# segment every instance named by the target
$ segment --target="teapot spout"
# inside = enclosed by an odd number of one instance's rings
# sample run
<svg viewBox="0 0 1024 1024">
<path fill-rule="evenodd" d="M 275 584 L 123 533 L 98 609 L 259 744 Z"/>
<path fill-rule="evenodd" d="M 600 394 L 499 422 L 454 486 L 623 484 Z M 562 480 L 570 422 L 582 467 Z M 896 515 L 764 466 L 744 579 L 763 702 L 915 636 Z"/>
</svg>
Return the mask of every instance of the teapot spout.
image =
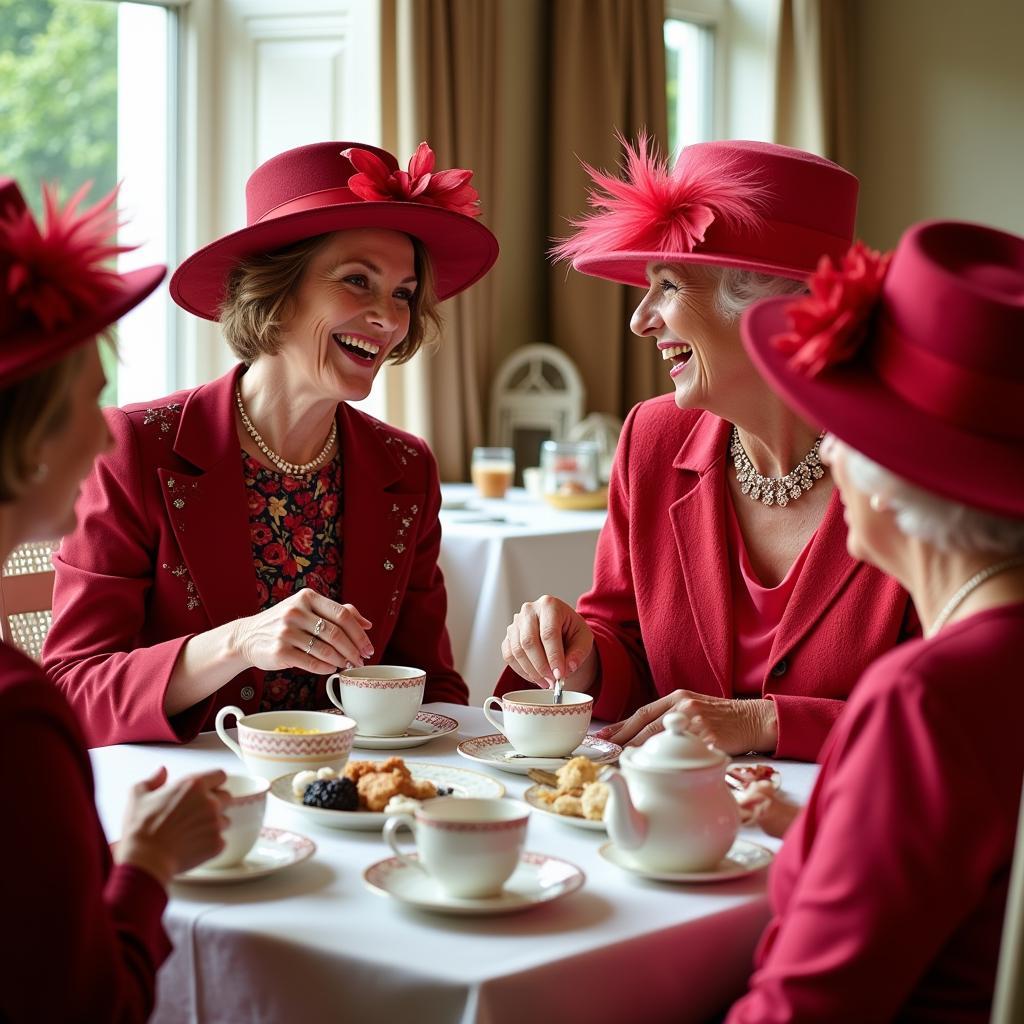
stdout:
<svg viewBox="0 0 1024 1024">
<path fill-rule="evenodd" d="M 636 809 L 631 799 L 627 783 L 621 773 L 616 768 L 606 768 L 601 777 L 609 786 L 609 797 L 605 812 L 605 819 L 610 839 L 619 847 L 625 850 L 635 850 L 643 844 L 648 830 L 647 817 Z"/>
</svg>

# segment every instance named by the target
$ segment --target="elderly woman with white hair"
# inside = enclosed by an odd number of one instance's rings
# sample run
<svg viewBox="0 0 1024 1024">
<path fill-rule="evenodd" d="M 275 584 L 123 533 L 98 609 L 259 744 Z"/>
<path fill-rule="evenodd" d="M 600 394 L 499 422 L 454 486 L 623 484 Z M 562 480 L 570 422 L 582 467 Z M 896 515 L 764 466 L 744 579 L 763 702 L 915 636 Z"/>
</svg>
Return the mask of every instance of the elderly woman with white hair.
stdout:
<svg viewBox="0 0 1024 1024">
<path fill-rule="evenodd" d="M 830 479 L 819 461 L 819 432 L 796 415 L 765 384 L 742 347 L 738 317 L 749 304 L 766 296 L 798 293 L 823 255 L 840 256 L 851 243 L 858 180 L 828 160 L 786 147 L 752 142 L 716 142 L 687 147 L 671 171 L 649 152 L 644 137 L 628 151 L 625 179 L 590 171 L 598 186 L 590 200 L 596 211 L 576 222 L 577 232 L 555 251 L 581 272 L 647 289 L 630 322 L 634 333 L 659 347 L 675 392 L 640 404 L 629 415 L 621 436 L 610 488 L 608 520 L 598 544 L 593 587 L 574 607 L 549 595 L 523 605 L 501 645 L 508 668 L 497 686 L 500 694 L 529 683 L 548 687 L 561 676 L 567 688 L 593 693 L 595 717 L 619 723 L 601 734 L 618 742 L 643 742 L 671 709 L 684 712 L 694 733 L 730 752 L 760 751 L 797 759 L 814 759 L 861 671 L 917 627 L 905 592 L 898 584 L 848 555 L 842 511 Z"/>
<path fill-rule="evenodd" d="M 1024 239 L 973 224 L 931 221 L 906 231 L 891 261 L 861 249 L 813 281 L 811 298 L 790 308 L 778 299 L 759 304 L 744 319 L 745 342 L 768 379 L 801 414 L 830 431 L 821 448 L 846 509 L 850 553 L 899 579 L 912 596 L 926 635 L 880 658 L 863 677 L 822 754 L 822 768 L 807 806 L 788 831 L 769 884 L 774 916 L 761 943 L 749 993 L 732 1008 L 728 1024 L 787 1022 L 937 1021 L 988 1022 L 1024 771 L 1018 732 L 1024 709 L 1020 652 L 1024 643 L 1024 487 Z"/>
</svg>

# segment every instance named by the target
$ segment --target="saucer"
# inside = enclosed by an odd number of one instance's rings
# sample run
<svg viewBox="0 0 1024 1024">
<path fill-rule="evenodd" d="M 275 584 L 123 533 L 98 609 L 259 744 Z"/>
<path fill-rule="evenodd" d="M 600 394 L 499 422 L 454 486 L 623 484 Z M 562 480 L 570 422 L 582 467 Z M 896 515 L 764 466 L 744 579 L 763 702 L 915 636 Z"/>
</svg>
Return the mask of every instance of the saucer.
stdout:
<svg viewBox="0 0 1024 1024">
<path fill-rule="evenodd" d="M 301 798 L 293 793 L 291 784 L 296 772 L 274 779 L 269 790 L 269 796 L 318 824 L 326 827 L 362 831 L 381 830 L 389 815 L 383 812 L 361 811 L 341 811 L 304 805 Z M 505 787 L 490 777 L 478 772 L 462 768 L 409 761 L 406 765 L 414 779 L 427 779 L 442 787 L 451 787 L 454 791 L 452 795 L 459 797 L 501 798 L 505 793 Z"/>
<path fill-rule="evenodd" d="M 206 868 L 201 865 L 173 878 L 174 883 L 210 885 L 242 882 L 267 876 L 307 860 L 316 850 L 315 842 L 300 834 L 278 828 L 262 827 L 255 845 L 240 864 L 222 868 Z"/>
<path fill-rule="evenodd" d="M 516 913 L 553 901 L 577 891 L 585 881 L 584 871 L 565 860 L 537 853 L 524 852 L 516 869 L 498 896 L 471 899 L 448 896 L 419 866 L 409 866 L 394 856 L 369 866 L 363 873 L 364 882 L 372 892 L 388 896 L 418 909 L 453 915 L 478 916 Z M 417 860 L 417 853 L 409 854 L 411 860 Z"/>
<path fill-rule="evenodd" d="M 746 784 L 750 781 L 747 777 L 751 772 L 765 775 L 765 781 L 769 782 L 773 789 L 778 790 L 781 786 L 782 776 L 780 771 L 774 765 L 753 761 L 741 762 L 737 761 L 729 764 L 727 768 L 727 774 L 737 781 Z"/>
<path fill-rule="evenodd" d="M 628 854 L 610 842 L 602 845 L 598 850 L 599 856 L 620 868 L 645 878 L 660 881 L 689 884 L 722 882 L 747 876 L 766 868 L 774 858 L 772 851 L 756 843 L 742 839 L 737 839 L 727 854 L 713 870 L 696 872 L 649 871 L 636 864 Z"/>
<path fill-rule="evenodd" d="M 603 820 L 597 820 L 561 814 L 553 810 L 551 806 L 540 799 L 539 792 L 543 787 L 539 785 L 533 785 L 525 791 L 522 798 L 530 807 L 543 814 L 570 826 L 585 830 L 605 833 L 607 829 Z"/>
<path fill-rule="evenodd" d="M 587 756 L 598 765 L 610 764 L 617 760 L 622 751 L 622 747 L 609 741 L 590 735 L 585 737 L 581 744 L 568 756 L 553 758 L 519 756 L 504 735 L 496 733 L 462 741 L 457 748 L 458 753 L 467 759 L 515 774 L 526 775 L 531 768 L 555 770 L 575 756 Z"/>
<path fill-rule="evenodd" d="M 356 732 L 353 741 L 353 747 L 365 749 L 400 749 L 422 745 L 434 739 L 450 734 L 458 729 L 458 723 L 455 719 L 434 713 L 420 711 L 404 734 L 395 736 L 363 736 Z"/>
</svg>

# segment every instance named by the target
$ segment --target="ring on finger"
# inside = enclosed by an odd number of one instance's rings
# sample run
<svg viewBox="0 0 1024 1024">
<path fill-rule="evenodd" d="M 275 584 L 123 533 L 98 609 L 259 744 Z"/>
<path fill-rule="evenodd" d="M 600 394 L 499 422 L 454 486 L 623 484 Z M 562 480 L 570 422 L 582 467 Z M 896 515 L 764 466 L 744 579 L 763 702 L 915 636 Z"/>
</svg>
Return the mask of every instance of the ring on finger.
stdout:
<svg viewBox="0 0 1024 1024">
<path fill-rule="evenodd" d="M 313 637 L 319 636 L 324 628 L 325 624 L 325 620 L 322 618 L 318 618 L 314 626 L 313 631 Z"/>
<path fill-rule="evenodd" d="M 308 656 L 311 654 L 312 648 L 316 640 L 316 636 L 311 635 L 309 640 L 305 648 L 304 653 Z"/>
</svg>

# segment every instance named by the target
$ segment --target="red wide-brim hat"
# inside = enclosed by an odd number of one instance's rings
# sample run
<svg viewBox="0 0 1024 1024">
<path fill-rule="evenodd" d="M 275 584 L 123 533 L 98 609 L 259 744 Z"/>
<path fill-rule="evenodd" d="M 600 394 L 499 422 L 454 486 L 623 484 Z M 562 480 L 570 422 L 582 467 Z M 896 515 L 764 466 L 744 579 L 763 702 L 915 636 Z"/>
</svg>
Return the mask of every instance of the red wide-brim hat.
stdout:
<svg viewBox="0 0 1024 1024">
<path fill-rule="evenodd" d="M 634 146 L 625 142 L 624 176 L 609 175 L 586 166 L 594 184 L 587 199 L 593 211 L 571 222 L 576 230 L 553 250 L 554 258 L 567 260 L 582 273 L 625 284 L 647 288 L 646 267 L 652 263 L 685 264 L 730 267 L 796 279 L 807 278 L 823 255 L 839 258 L 852 241 L 859 183 L 857 178 L 837 164 L 804 151 L 778 145 L 751 141 L 720 141 L 685 146 L 672 170 L 651 150 L 648 138 L 642 134 Z"/>
<path fill-rule="evenodd" d="M 907 481 L 943 497 L 990 512 L 1013 517 L 1024 516 L 1024 250 L 1024 239 L 992 228 L 967 223 L 935 221 L 916 225 L 904 234 L 887 270 L 880 271 L 877 297 L 859 308 L 841 296 L 856 292 L 865 276 L 863 265 L 852 275 L 829 273 L 810 299 L 794 301 L 792 296 L 766 299 L 746 311 L 742 323 L 743 339 L 752 359 L 772 386 L 800 414 Z"/>
<path fill-rule="evenodd" d="M 246 182 L 247 226 L 210 243 L 185 260 L 172 275 L 169 292 L 176 303 L 193 314 L 209 320 L 218 320 L 229 273 L 245 259 L 266 254 L 321 234 L 357 228 L 378 228 L 399 231 L 420 240 L 430 255 L 438 299 L 446 299 L 469 287 L 487 273 L 498 257 L 498 244 L 494 235 L 476 219 L 476 192 L 467 184 L 471 172 L 455 170 L 433 172 L 433 153 L 423 144 L 410 163 L 410 172 L 400 171 L 394 156 L 381 149 L 359 143 L 338 141 L 303 146 L 279 154 L 258 167 Z"/>
<path fill-rule="evenodd" d="M 156 265 L 118 275 L 106 266 L 112 257 L 126 248 L 110 244 L 109 233 L 117 227 L 110 210 L 114 200 L 113 193 L 80 214 L 76 208 L 85 191 L 80 191 L 62 212 L 58 209 L 52 192 L 44 191 L 48 213 L 42 225 L 37 225 L 15 181 L 0 177 L 0 387 L 7 387 L 59 361 L 76 347 L 96 337 L 151 294 L 164 277 L 167 267 Z"/>
</svg>

